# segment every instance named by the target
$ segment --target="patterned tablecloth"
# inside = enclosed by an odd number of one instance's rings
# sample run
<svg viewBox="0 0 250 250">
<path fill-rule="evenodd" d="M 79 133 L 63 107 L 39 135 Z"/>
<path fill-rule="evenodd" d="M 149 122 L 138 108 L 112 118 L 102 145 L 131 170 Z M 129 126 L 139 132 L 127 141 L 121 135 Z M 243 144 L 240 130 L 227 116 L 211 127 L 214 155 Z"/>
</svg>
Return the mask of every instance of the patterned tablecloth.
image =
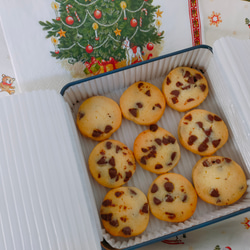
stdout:
<svg viewBox="0 0 250 250">
<path fill-rule="evenodd" d="M 221 37 L 230 36 L 242 39 L 250 39 L 250 0 L 200 0 L 198 5 L 198 0 L 191 0 L 188 6 L 190 13 L 190 22 L 193 27 L 192 31 L 192 45 L 205 44 L 212 46 L 215 41 Z M 221 249 L 246 250 L 250 250 L 250 211 L 226 220 L 173 238 L 147 246 L 140 248 L 142 250 L 157 249 L 193 250 L 191 249 L 217 250 Z M 0 52 L 2 60 L 0 62 L 0 71 L 2 79 L 0 86 L 0 97 L 10 95 L 21 92 L 22 86 L 23 76 L 18 79 L 16 68 L 12 63 L 16 61 L 9 55 L 12 55 L 11 46 L 9 46 L 9 41 L 4 38 L 6 34 L 6 24 L 5 22 L 2 29 L 0 29 Z M 158 9 L 158 22 L 157 27 L 160 28 L 162 24 L 161 16 L 163 17 L 162 13 L 171 13 L 170 7 L 167 9 Z M 5 9 L 9 14 L 10 18 L 8 22 L 18 22 L 12 14 L 12 9 Z M 127 9 L 125 1 L 121 1 L 121 7 L 125 14 Z M 120 27 L 115 26 L 115 35 L 119 37 L 121 31 Z M 173 19 L 173 23 L 177 23 L 182 29 L 186 24 Z M 96 33 L 96 41 L 98 38 L 98 25 L 96 22 L 96 26 L 92 26 Z M 145 8 L 140 22 L 144 22 L 144 18 L 147 14 L 147 9 Z M 154 44 L 148 42 L 147 51 L 153 49 Z M 65 36 L 65 31 L 61 30 L 58 32 L 60 38 Z M 100 11 L 93 13 L 97 19 L 102 14 Z M 29 6 L 23 6 L 25 15 L 27 14 Z M 53 9 L 57 15 L 57 4 L 54 2 Z M 131 20 L 131 26 L 135 25 L 135 20 Z M 19 37 L 16 37 L 15 43 L 19 43 Z M 55 39 L 54 43 L 56 51 L 57 42 Z M 92 72 L 98 69 L 92 66 Z M 88 46 L 89 51 L 93 48 Z M 45 37 L 45 32 L 41 35 Z M 70 5 L 67 9 L 69 12 Z M 202 25 L 202 30 L 199 25 Z M 105 64 L 98 64 L 102 66 Z M 51 0 L 48 4 L 51 4 Z"/>
</svg>

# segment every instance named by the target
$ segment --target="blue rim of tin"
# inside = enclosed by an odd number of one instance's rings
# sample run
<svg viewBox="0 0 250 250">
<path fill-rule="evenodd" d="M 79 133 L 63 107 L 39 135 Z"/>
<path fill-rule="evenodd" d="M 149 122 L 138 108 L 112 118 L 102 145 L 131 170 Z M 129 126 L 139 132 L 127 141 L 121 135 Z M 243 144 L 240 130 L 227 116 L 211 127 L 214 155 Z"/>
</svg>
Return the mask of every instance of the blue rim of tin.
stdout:
<svg viewBox="0 0 250 250">
<path fill-rule="evenodd" d="M 220 222 L 239 215 L 250 211 L 250 207 L 248 207 L 237 211 L 211 220 L 188 228 L 163 236 L 144 242 L 130 247 L 121 249 L 119 250 L 132 250 L 155 243 L 177 236 L 182 235 L 189 232 L 206 227 L 207 226 Z M 104 248 L 102 245 L 102 249 L 105 250 L 109 249 L 109 248 Z M 110 249 L 114 249 L 115 248 L 111 248 Z"/>
<path fill-rule="evenodd" d="M 86 78 L 84 78 L 79 80 L 73 81 L 67 84 L 61 89 L 60 94 L 63 96 L 65 92 L 69 87 L 88 81 L 95 79 L 112 74 L 116 73 L 117 72 L 126 70 L 132 68 L 142 65 L 146 64 L 163 59 L 169 57 L 179 54 L 194 50 L 201 49 L 207 49 L 211 51 L 213 54 L 213 50 L 211 46 L 207 45 L 196 45 L 198 46 L 189 47 L 185 49 L 180 50 L 170 53 L 144 61 L 138 62 L 138 63 L 123 67 L 107 72 L 97 75 Z"/>
</svg>

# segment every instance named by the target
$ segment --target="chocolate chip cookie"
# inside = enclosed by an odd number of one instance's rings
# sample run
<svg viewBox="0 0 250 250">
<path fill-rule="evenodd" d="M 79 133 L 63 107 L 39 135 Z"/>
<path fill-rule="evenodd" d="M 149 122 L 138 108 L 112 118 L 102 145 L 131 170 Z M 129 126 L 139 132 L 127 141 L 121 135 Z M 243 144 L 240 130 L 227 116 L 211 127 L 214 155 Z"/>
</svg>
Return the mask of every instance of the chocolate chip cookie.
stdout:
<svg viewBox="0 0 250 250">
<path fill-rule="evenodd" d="M 156 87 L 156 86 L 152 84 L 147 82 L 140 81 L 133 84 L 128 88 L 124 92 L 120 98 L 120 106 L 122 113 L 125 118 L 134 122 L 141 125 L 149 125 L 157 122 L 162 116 L 164 112 L 166 104 L 165 99 L 160 89 Z"/>
<path fill-rule="evenodd" d="M 133 175 L 136 169 L 136 164 L 133 152 L 124 144 L 121 142 L 116 140 L 112 140 L 108 139 L 97 144 L 92 151 L 88 159 L 89 169 L 92 175 L 97 182 L 102 185 L 109 188 L 113 188 L 121 186 L 129 181 Z"/>
<path fill-rule="evenodd" d="M 170 222 L 182 222 L 186 220 L 191 217 L 194 213 L 196 209 L 197 201 L 197 195 L 195 190 L 191 183 L 183 176 L 179 174 L 173 173 L 167 173 L 159 176 L 153 181 L 148 191 L 148 199 L 151 213 L 158 219 Z"/>
<path fill-rule="evenodd" d="M 228 130 L 226 125 L 222 119 L 217 115 L 211 112 L 204 110 L 198 109 L 194 109 L 183 116 L 179 123 L 178 130 L 178 134 L 180 142 L 186 149 L 196 154 L 204 156 L 208 156 L 213 154 L 227 142 L 228 138 Z"/>
<path fill-rule="evenodd" d="M 147 227 L 149 220 L 149 210 L 148 201 L 146 195 L 142 191 L 135 187 L 120 187 L 111 190 L 107 193 L 102 203 L 100 211 L 101 220 L 103 225 L 107 232 L 114 236 L 120 236 L 125 238 L 135 236 L 141 234 Z"/>
<path fill-rule="evenodd" d="M 195 69 L 187 67 L 177 67 L 170 72 L 166 77 L 162 85 L 162 90 L 165 97 L 167 105 L 172 108 L 180 112 L 187 111 L 201 104 L 206 98 L 208 94 L 208 84 L 206 79 L 203 74 L 199 71 Z"/>
<path fill-rule="evenodd" d="M 101 141 L 107 139 L 120 127 L 122 120 L 122 116 L 121 111 L 119 105 L 115 101 L 110 98 L 103 96 L 94 96 L 87 99 L 83 102 L 79 108 L 77 115 L 77 121 L 76 121 L 78 128 L 82 135 L 83 135 L 97 141 Z"/>
<path fill-rule="evenodd" d="M 134 154 L 137 161 L 141 167 L 151 172 L 158 174 L 166 173 L 175 167 L 179 161 L 181 155 L 180 152 L 180 148 L 178 143 L 175 137 L 171 133 L 155 124 L 151 124 L 149 129 L 142 132 L 137 136 L 134 142 Z"/>
<path fill-rule="evenodd" d="M 212 156 L 208 157 L 204 157 L 199 160 L 193 168 L 192 175 L 194 186 L 196 190 L 199 197 L 206 202 L 218 206 L 229 205 L 235 202 L 240 199 L 245 192 L 247 187 L 246 177 L 242 168 L 236 162 L 229 158 L 220 156 Z"/>
</svg>

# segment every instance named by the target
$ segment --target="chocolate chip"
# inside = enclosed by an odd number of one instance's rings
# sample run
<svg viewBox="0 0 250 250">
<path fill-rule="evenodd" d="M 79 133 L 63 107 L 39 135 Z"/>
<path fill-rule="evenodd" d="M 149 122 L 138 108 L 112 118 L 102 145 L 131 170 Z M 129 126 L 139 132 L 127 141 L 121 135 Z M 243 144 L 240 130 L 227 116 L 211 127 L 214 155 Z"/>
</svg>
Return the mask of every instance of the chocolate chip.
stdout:
<svg viewBox="0 0 250 250">
<path fill-rule="evenodd" d="M 168 86 L 171 82 L 170 78 L 168 76 L 167 78 L 166 83 Z"/>
<path fill-rule="evenodd" d="M 102 156 L 97 162 L 98 165 L 102 165 L 107 163 L 106 158 L 105 156 Z"/>
<path fill-rule="evenodd" d="M 170 94 L 175 96 L 178 97 L 180 93 L 180 91 L 178 90 L 174 90 L 170 92 Z"/>
<path fill-rule="evenodd" d="M 79 112 L 78 114 L 78 118 L 79 120 L 83 118 L 85 115 L 85 113 Z"/>
<path fill-rule="evenodd" d="M 197 136 L 193 135 L 191 135 L 188 139 L 188 145 L 193 145 L 193 143 L 199 138 Z"/>
<path fill-rule="evenodd" d="M 203 78 L 202 75 L 198 74 L 195 74 L 195 78 L 198 80 Z"/>
<path fill-rule="evenodd" d="M 114 167 L 116 165 L 115 162 L 115 158 L 112 156 L 109 161 L 109 164 Z"/>
<path fill-rule="evenodd" d="M 162 201 L 155 197 L 154 196 L 153 202 L 157 205 L 161 204 Z"/>
<path fill-rule="evenodd" d="M 163 107 L 158 103 L 156 104 L 155 105 L 155 106 L 161 109 Z"/>
<path fill-rule="evenodd" d="M 115 191 L 115 195 L 117 198 L 124 194 L 124 192 L 117 191 L 116 193 Z"/>
<path fill-rule="evenodd" d="M 177 97 L 173 97 L 172 100 L 173 104 L 175 104 L 179 102 Z"/>
<path fill-rule="evenodd" d="M 148 96 L 151 96 L 151 94 L 150 90 L 147 90 L 145 94 Z"/>
<path fill-rule="evenodd" d="M 208 116 L 208 121 L 209 119 L 212 123 L 214 119 L 214 118 L 210 113 Z"/>
<path fill-rule="evenodd" d="M 144 213 L 148 213 L 149 211 L 148 207 L 149 209 L 148 203 L 145 203 L 142 208 L 142 212 Z"/>
<path fill-rule="evenodd" d="M 209 140 L 207 137 L 199 146 L 198 149 L 199 152 L 203 152 L 207 150 L 208 146 L 207 144 Z"/>
<path fill-rule="evenodd" d="M 164 201 L 169 202 L 173 202 L 174 200 L 174 199 L 171 195 L 167 194 L 166 196 L 166 200 Z"/>
<path fill-rule="evenodd" d="M 184 119 L 190 121 L 192 120 L 192 115 L 190 114 L 186 116 L 185 115 Z"/>
<path fill-rule="evenodd" d="M 176 84 L 176 87 L 180 87 L 183 86 L 183 83 L 182 83 L 178 81 Z"/>
<path fill-rule="evenodd" d="M 168 136 L 168 138 L 167 138 L 171 144 L 174 144 L 176 140 L 174 137 Z"/>
<path fill-rule="evenodd" d="M 150 131 L 154 132 L 158 130 L 158 125 L 156 124 L 152 124 L 152 126 L 151 124 L 149 128 L 150 130 Z"/>
<path fill-rule="evenodd" d="M 184 78 L 189 77 L 191 74 L 189 71 L 185 71 Z"/>
<path fill-rule="evenodd" d="M 203 123 L 201 122 L 196 122 L 197 125 L 201 128 L 203 128 Z"/>
<path fill-rule="evenodd" d="M 210 191 L 210 196 L 215 197 L 219 197 L 220 195 L 218 189 L 212 189 L 211 193 Z"/>
<path fill-rule="evenodd" d="M 195 80 L 193 76 L 190 76 L 187 81 L 188 83 L 193 84 L 195 83 Z"/>
<path fill-rule="evenodd" d="M 105 128 L 104 132 L 107 133 L 108 133 L 113 129 L 112 126 L 108 125 L 105 127 Z"/>
<path fill-rule="evenodd" d="M 156 164 L 155 167 L 155 169 L 162 169 L 164 167 L 160 164 Z"/>
<path fill-rule="evenodd" d="M 107 207 L 112 205 L 112 200 L 111 199 L 107 199 L 103 201 L 102 204 L 104 207 Z"/>
<path fill-rule="evenodd" d="M 141 151 L 145 153 L 148 152 L 149 149 L 143 148 L 141 148 Z"/>
<path fill-rule="evenodd" d="M 219 140 L 213 140 L 212 143 L 215 148 L 218 147 L 219 143 L 220 145 L 221 139 L 217 139 Z"/>
<path fill-rule="evenodd" d="M 116 153 L 117 153 L 121 150 L 123 149 L 121 147 L 117 145 L 116 148 Z"/>
<path fill-rule="evenodd" d="M 186 86 L 181 88 L 182 90 L 186 90 L 191 88 L 191 86 L 189 85 Z"/>
<path fill-rule="evenodd" d="M 129 109 L 129 111 L 131 114 L 132 115 L 135 117 L 137 117 L 137 110 L 138 112 L 137 108 L 133 108 Z"/>
<path fill-rule="evenodd" d="M 204 92 L 206 89 L 206 85 L 204 84 L 202 84 L 199 86 L 202 92 Z"/>
<path fill-rule="evenodd" d="M 106 143 L 106 147 L 107 149 L 111 149 L 112 145 L 112 142 L 108 141 Z"/>
<path fill-rule="evenodd" d="M 136 195 L 138 194 L 134 191 L 134 190 L 130 188 L 129 190 L 131 194 Z"/>
<path fill-rule="evenodd" d="M 187 99 L 187 102 L 191 102 L 195 100 L 194 98 L 191 98 Z"/>
<path fill-rule="evenodd" d="M 129 180 L 132 176 L 132 172 L 131 171 L 127 171 L 126 173 L 125 171 L 125 175 L 124 182 L 130 181 Z"/>
<path fill-rule="evenodd" d="M 159 145 L 161 145 L 161 141 L 162 143 L 161 139 L 157 138 L 156 137 L 155 142 Z"/>
<path fill-rule="evenodd" d="M 212 128 L 211 126 L 208 130 L 204 130 L 204 133 L 208 136 L 210 136 L 212 132 Z"/>
<path fill-rule="evenodd" d="M 119 224 L 118 220 L 111 220 L 109 223 L 110 225 L 114 227 L 118 227 L 119 225 Z"/>
<path fill-rule="evenodd" d="M 132 230 L 131 229 L 130 227 L 124 227 L 122 230 L 122 231 L 124 234 L 125 235 L 131 235 Z"/>
<path fill-rule="evenodd" d="M 184 197 L 182 198 L 182 202 L 185 202 L 187 199 L 187 194 L 184 194 Z"/>
<path fill-rule="evenodd" d="M 117 175 L 117 170 L 114 168 L 110 168 L 109 171 L 109 175 L 111 179 L 115 178 Z"/>
<path fill-rule="evenodd" d="M 230 163 L 232 160 L 229 158 L 224 158 L 227 163 Z"/>
<path fill-rule="evenodd" d="M 145 165 L 146 165 L 146 158 L 147 160 L 146 156 L 142 156 L 144 157 L 141 157 L 140 162 Z"/>
<path fill-rule="evenodd" d="M 175 158 L 177 153 L 175 152 L 174 151 L 171 155 L 171 159 L 173 162 Z"/>
<path fill-rule="evenodd" d="M 141 82 L 138 84 L 138 88 L 141 88 L 144 84 Z"/>
<path fill-rule="evenodd" d="M 206 161 L 205 159 L 202 163 L 204 167 L 209 167 L 213 165 L 206 159 Z"/>
<path fill-rule="evenodd" d="M 112 217 L 113 214 L 111 213 L 107 214 L 101 214 L 101 218 L 106 221 L 111 221 Z"/>
<path fill-rule="evenodd" d="M 164 185 L 165 190 L 168 192 L 173 192 L 174 188 L 174 184 L 171 182 L 166 182 Z"/>
<path fill-rule="evenodd" d="M 96 138 L 96 137 L 100 137 L 103 133 L 101 130 L 97 129 L 95 130 L 93 130 L 92 135 L 92 136 Z"/>
<path fill-rule="evenodd" d="M 137 103 L 136 104 L 138 108 L 142 108 L 143 106 L 143 104 L 139 102 Z"/>
<path fill-rule="evenodd" d="M 177 216 L 173 213 L 165 212 L 166 215 L 170 215 L 168 217 L 169 219 L 173 219 Z"/>
<path fill-rule="evenodd" d="M 214 116 L 214 120 L 217 121 L 222 121 L 222 120 L 219 116 L 215 115 Z"/>
<path fill-rule="evenodd" d="M 157 184 L 153 184 L 152 188 L 151 189 L 151 193 L 156 193 L 158 190 L 158 188 Z"/>
</svg>

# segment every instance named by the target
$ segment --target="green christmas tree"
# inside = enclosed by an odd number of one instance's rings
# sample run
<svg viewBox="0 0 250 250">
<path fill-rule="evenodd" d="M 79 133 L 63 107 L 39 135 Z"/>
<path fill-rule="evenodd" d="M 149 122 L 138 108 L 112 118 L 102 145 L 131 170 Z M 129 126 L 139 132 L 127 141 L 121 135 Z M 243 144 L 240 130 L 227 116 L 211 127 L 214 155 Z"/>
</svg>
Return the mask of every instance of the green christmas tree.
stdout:
<svg viewBox="0 0 250 250">
<path fill-rule="evenodd" d="M 47 33 L 46 38 L 50 38 L 55 47 L 55 51 L 51 51 L 51 55 L 57 59 L 68 59 L 68 63 L 75 63 L 80 61 L 84 63 L 90 62 L 94 58 L 100 61 L 110 61 L 110 58 L 114 58 L 115 61 L 120 61 L 126 58 L 126 53 L 125 48 L 121 46 L 127 37 L 130 43 L 130 47 L 137 46 L 142 50 L 146 45 L 150 45 L 159 44 L 163 38 L 163 32 L 158 31 L 161 24 L 157 18 L 163 13 L 159 11 L 160 6 L 156 6 L 152 5 L 153 0 L 133 0 L 129 1 L 107 0 L 72 0 L 64 1 L 56 0 L 56 2 L 52 2 L 51 6 L 55 10 L 56 18 L 51 21 L 39 22 Z"/>
</svg>

